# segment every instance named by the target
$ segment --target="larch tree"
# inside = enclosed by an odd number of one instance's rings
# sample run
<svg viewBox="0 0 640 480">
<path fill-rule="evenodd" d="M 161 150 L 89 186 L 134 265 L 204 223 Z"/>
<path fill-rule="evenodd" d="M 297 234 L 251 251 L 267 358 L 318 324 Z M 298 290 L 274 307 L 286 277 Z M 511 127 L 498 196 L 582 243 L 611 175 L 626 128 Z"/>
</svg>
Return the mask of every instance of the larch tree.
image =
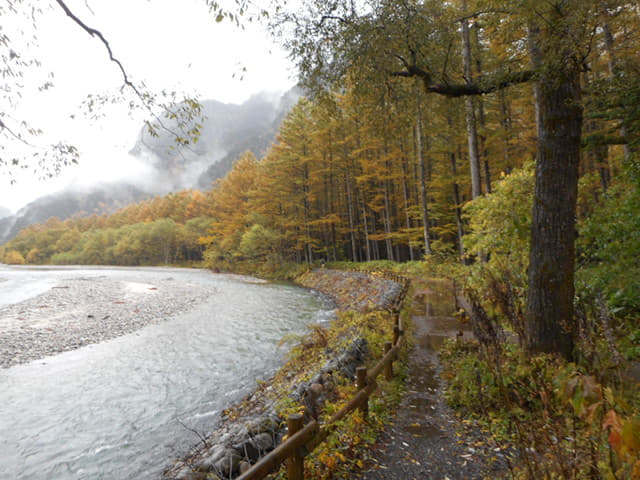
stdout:
<svg viewBox="0 0 640 480">
<path fill-rule="evenodd" d="M 283 19 L 293 30 L 288 45 L 309 82 L 321 85 L 341 77 L 347 67 L 363 77 L 372 72 L 377 76 L 419 78 L 426 92 L 454 98 L 489 94 L 523 82 L 534 82 L 537 108 L 537 124 L 536 183 L 533 208 L 526 321 L 526 345 L 531 352 L 556 352 L 568 358 L 572 355 L 575 326 L 573 313 L 575 216 L 582 127 L 582 104 L 580 76 L 592 47 L 591 41 L 597 29 L 597 13 L 601 2 L 596 0 L 552 0 L 548 2 L 492 0 L 473 2 L 466 11 L 452 10 L 449 3 L 431 1 L 417 2 L 326 2 L 307 0 L 304 12 Z M 493 23 L 495 29 L 509 38 L 512 54 L 501 70 L 483 72 L 470 81 L 453 73 L 449 59 L 461 19 L 481 18 Z M 618 2 L 617 9 L 629 8 L 625 2 Z"/>
<path fill-rule="evenodd" d="M 249 224 L 250 202 L 250 194 L 257 178 L 258 161 L 251 152 L 247 152 L 235 162 L 233 168 L 224 178 L 217 181 L 211 196 L 214 207 L 213 218 L 210 228 L 210 235 L 202 239 L 203 243 L 209 244 L 209 252 L 220 257 L 225 257 L 231 252 L 235 252 L 240 244 L 242 236 Z"/>
</svg>

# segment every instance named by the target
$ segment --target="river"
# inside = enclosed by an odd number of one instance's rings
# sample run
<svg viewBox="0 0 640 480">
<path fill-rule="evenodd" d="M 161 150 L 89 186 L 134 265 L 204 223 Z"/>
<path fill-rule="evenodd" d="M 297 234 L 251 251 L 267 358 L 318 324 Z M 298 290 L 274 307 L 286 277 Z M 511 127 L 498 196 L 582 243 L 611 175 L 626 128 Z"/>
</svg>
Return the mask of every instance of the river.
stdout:
<svg viewBox="0 0 640 480">
<path fill-rule="evenodd" d="M 199 439 L 190 429 L 205 433 L 217 423 L 220 410 L 252 388 L 257 378 L 266 378 L 281 364 L 286 348 L 277 346 L 283 335 L 303 332 L 307 324 L 326 322 L 333 314 L 332 305 L 318 294 L 294 286 L 265 283 L 250 278 L 213 274 L 200 270 L 157 268 L 20 268 L 0 267 L 0 312 L 20 304 L 37 305 L 39 298 L 80 278 L 94 288 L 92 301 L 99 301 L 100 293 L 95 291 L 95 285 L 124 284 L 131 296 L 144 285 L 156 295 L 147 302 L 155 304 L 165 301 L 160 289 L 168 278 L 175 286 L 191 285 L 207 293 L 191 303 L 188 310 L 116 338 L 0 370 L 0 479 L 133 479 L 156 478 L 170 460 L 185 454 Z M 20 311 L 23 320 L 31 310 Z"/>
</svg>

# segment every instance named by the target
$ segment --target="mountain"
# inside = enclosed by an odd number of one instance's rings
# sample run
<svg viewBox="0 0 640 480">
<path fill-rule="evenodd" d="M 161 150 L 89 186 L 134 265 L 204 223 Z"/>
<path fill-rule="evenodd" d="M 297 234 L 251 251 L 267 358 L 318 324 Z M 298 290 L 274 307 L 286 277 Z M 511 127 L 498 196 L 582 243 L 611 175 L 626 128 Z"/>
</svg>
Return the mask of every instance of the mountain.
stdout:
<svg viewBox="0 0 640 480">
<path fill-rule="evenodd" d="M 4 243 L 17 235 L 20 230 L 30 225 L 44 222 L 53 216 L 62 220 L 96 214 L 107 214 L 127 205 L 144 200 L 152 195 L 133 185 L 122 183 L 96 185 L 86 190 L 69 190 L 41 197 L 22 208 L 14 215 L 0 219 L 0 243 Z"/>
<path fill-rule="evenodd" d="M 4 207 L 0 206 L 0 219 L 10 216 L 12 214 L 11 210 L 8 209 Z"/>
<path fill-rule="evenodd" d="M 165 128 L 159 128 L 154 136 L 147 129 L 143 127 L 130 154 L 152 167 L 158 173 L 155 184 L 168 191 L 190 188 L 210 189 L 212 181 L 223 176 L 229 171 L 234 160 L 248 150 L 252 151 L 258 158 L 262 157 L 275 138 L 281 121 L 300 96 L 301 92 L 297 87 L 280 96 L 264 93 L 255 95 L 241 105 L 226 104 L 213 100 L 201 101 L 203 118 L 201 135 L 195 144 L 179 148 L 175 146 L 175 135 L 184 136 L 183 132 L 195 127 L 196 120 L 189 122 L 180 129 L 175 122 L 163 122 Z"/>
<path fill-rule="evenodd" d="M 227 153 L 207 168 L 200 176 L 198 182 L 198 187 L 202 189 L 209 189 L 213 181 L 224 176 L 231 169 L 233 162 L 248 150 L 252 151 L 257 158 L 261 158 L 267 151 L 275 139 L 282 121 L 286 115 L 302 95 L 301 89 L 295 87 L 280 97 L 278 104 L 273 106 L 269 116 L 270 122 L 263 123 L 264 128 L 257 128 L 251 121 L 247 122 L 243 136 L 237 137 L 235 141 L 229 140 Z M 239 114 L 241 120 L 250 117 L 249 112 L 240 110 Z M 251 100 L 246 103 L 250 104 Z"/>
<path fill-rule="evenodd" d="M 301 90 L 294 88 L 282 95 L 263 93 L 255 95 L 241 105 L 226 104 L 213 100 L 201 101 L 204 117 L 199 140 L 193 145 L 177 148 L 175 144 L 176 123 L 171 121 L 163 122 L 165 128 L 160 128 L 155 136 L 150 134 L 146 128 L 142 128 L 129 154 L 143 164 L 146 172 L 143 178 L 129 178 L 120 182 L 76 187 L 38 198 L 21 209 L 14 215 L 3 217 L 0 209 L 0 245 L 13 238 L 23 228 L 32 224 L 44 222 L 52 216 L 63 220 L 73 217 L 110 213 L 122 207 L 150 197 L 188 188 L 209 189 L 215 179 L 222 177 L 230 170 L 234 160 L 247 150 L 251 150 L 260 159 L 274 140 L 282 120 L 301 95 Z M 194 120 L 186 129 L 196 125 Z"/>
</svg>

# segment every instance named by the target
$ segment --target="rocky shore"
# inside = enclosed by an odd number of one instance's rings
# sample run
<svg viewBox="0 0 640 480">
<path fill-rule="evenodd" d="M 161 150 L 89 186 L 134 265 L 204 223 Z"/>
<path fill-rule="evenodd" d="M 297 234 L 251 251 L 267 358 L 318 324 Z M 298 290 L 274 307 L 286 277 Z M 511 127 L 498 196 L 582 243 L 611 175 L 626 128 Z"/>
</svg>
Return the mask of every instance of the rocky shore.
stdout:
<svg viewBox="0 0 640 480">
<path fill-rule="evenodd" d="M 215 293 L 215 287 L 203 284 L 178 282 L 169 275 L 155 277 L 147 283 L 138 277 L 125 275 L 111 276 L 63 277 L 54 287 L 42 294 L 12 305 L 0 308 L 0 367 L 5 368 L 114 338 L 137 330 L 147 325 L 165 320 L 191 309 Z M 174 463 L 165 470 L 164 479 L 209 479 L 234 477 L 254 463 L 264 454 L 277 446 L 286 432 L 283 419 L 276 414 L 276 402 L 284 400 L 296 405 L 306 405 L 308 414 L 312 414 L 330 393 L 337 378 L 353 379 L 356 367 L 362 364 L 368 352 L 367 342 L 363 338 L 353 337 L 342 347 L 331 351 L 326 360 L 312 372 L 287 373 L 284 381 L 286 392 L 279 386 L 277 394 L 271 382 L 261 383 L 255 391 L 225 411 L 216 431 L 203 435 L 200 444 L 194 446 L 190 455 Z M 403 290 L 400 284 L 384 278 L 360 273 L 320 269 L 305 274 L 298 283 L 330 295 L 341 310 L 367 311 L 372 310 L 390 310 Z"/>
<path fill-rule="evenodd" d="M 356 368 L 364 363 L 369 347 L 364 338 L 353 338 L 345 348 L 334 351 L 318 370 L 306 372 L 302 375 L 286 374 L 288 395 L 286 399 L 274 397 L 273 386 L 268 383 L 262 384 L 251 394 L 246 396 L 241 403 L 233 406 L 226 411 L 218 429 L 210 433 L 195 447 L 190 455 L 167 468 L 163 476 L 164 480 L 215 480 L 232 478 L 246 471 L 264 455 L 275 448 L 286 434 L 285 419 L 279 417 L 276 411 L 276 403 L 283 401 L 305 406 L 306 417 L 316 416 L 323 403 L 331 394 L 339 377 L 354 381 Z M 316 269 L 296 279 L 301 285 L 318 290 L 330 296 L 342 311 L 350 310 L 362 312 L 391 309 L 403 292 L 403 285 L 379 276 L 356 272 Z M 301 377 L 309 380 L 299 381 Z"/>
<path fill-rule="evenodd" d="M 194 283 L 179 283 L 168 275 L 149 284 L 123 278 L 103 277 L 88 277 L 66 278 L 44 294 L 0 309 L 0 367 L 5 368 L 110 339 L 133 332 L 149 324 L 159 322 L 190 309 L 214 293 L 213 287 Z"/>
<path fill-rule="evenodd" d="M 402 285 L 378 274 L 370 274 L 361 272 L 321 269 L 312 270 L 295 279 L 300 285 L 317 290 L 331 297 L 336 303 L 339 309 L 345 311 L 350 310 L 358 312 L 364 312 L 372 310 L 387 310 L 392 309 L 395 302 L 402 292 Z"/>
</svg>

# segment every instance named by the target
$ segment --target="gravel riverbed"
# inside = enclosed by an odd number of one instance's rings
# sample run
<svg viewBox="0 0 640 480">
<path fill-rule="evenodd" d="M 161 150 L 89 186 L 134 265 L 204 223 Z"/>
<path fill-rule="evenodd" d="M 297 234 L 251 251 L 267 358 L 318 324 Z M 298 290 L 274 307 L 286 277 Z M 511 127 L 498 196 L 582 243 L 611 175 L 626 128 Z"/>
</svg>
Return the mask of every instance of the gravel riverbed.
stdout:
<svg viewBox="0 0 640 480">
<path fill-rule="evenodd" d="M 153 278 L 153 283 L 145 283 L 135 276 L 111 277 L 107 276 L 63 278 L 52 288 L 44 293 L 21 302 L 0 308 L 0 367 L 5 368 L 114 338 L 137 330 L 149 324 L 162 321 L 189 310 L 216 292 L 215 287 L 196 283 L 178 282 L 169 274 Z"/>
</svg>

